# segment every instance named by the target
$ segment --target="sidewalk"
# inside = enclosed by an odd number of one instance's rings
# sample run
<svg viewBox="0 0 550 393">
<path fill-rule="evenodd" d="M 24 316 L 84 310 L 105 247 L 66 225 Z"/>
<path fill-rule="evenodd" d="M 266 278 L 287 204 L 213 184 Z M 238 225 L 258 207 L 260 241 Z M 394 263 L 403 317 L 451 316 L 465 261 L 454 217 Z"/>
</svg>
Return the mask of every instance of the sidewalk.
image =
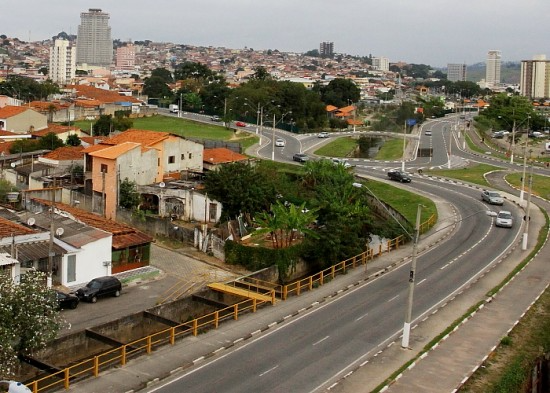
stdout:
<svg viewBox="0 0 550 393">
<path fill-rule="evenodd" d="M 550 269 L 546 266 L 550 256 L 550 246 L 548 242 L 523 270 L 506 285 L 492 298 L 486 298 L 486 293 L 500 283 L 512 269 L 530 253 L 535 243 L 541 227 L 545 225 L 544 215 L 537 209 L 532 209 L 531 214 L 532 219 L 529 229 L 529 250 L 521 251 L 521 236 L 511 253 L 504 257 L 498 265 L 486 274 L 473 286 L 460 294 L 425 320 L 421 321 L 412 329 L 410 349 L 403 349 L 398 342 L 390 343 L 386 348 L 380 348 L 379 354 L 362 367 L 356 370 L 329 390 L 333 392 L 370 392 L 385 381 L 394 372 L 418 356 L 426 345 L 437 335 L 444 331 L 450 324 L 444 321 L 455 320 L 467 313 L 472 304 L 483 301 L 482 305 L 441 341 L 409 366 L 395 381 L 384 387 L 382 391 L 395 393 L 456 392 L 497 347 L 501 340 L 517 323 L 525 312 L 548 287 L 550 280 Z M 544 201 L 537 202 L 549 210 L 550 204 Z"/>
<path fill-rule="evenodd" d="M 124 366 L 102 372 L 97 378 L 90 378 L 71 385 L 69 391 L 78 392 L 90 392 L 113 393 L 138 391 L 150 383 L 165 378 L 223 350 L 233 346 L 281 323 L 294 316 L 328 300 L 367 278 L 364 267 L 359 267 L 314 290 L 285 301 L 279 301 L 273 306 L 267 305 L 255 313 L 245 314 L 238 319 L 224 322 L 220 328 L 195 337 L 188 337 L 177 342 L 175 346 L 164 345 L 149 356 L 144 355 L 130 361 Z M 401 263 L 410 258 L 412 245 L 407 245 L 377 258 L 368 265 L 369 277 L 378 276 L 388 269 Z M 434 245 L 449 234 L 449 230 L 439 232 L 428 240 L 421 240 L 418 245 L 419 252 Z"/>
</svg>

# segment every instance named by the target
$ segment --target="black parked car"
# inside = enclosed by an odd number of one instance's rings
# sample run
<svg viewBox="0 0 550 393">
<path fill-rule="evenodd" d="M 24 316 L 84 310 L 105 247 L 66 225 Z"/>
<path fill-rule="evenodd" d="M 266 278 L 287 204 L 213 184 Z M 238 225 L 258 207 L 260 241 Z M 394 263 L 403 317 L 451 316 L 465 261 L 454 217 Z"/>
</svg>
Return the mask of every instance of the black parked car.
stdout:
<svg viewBox="0 0 550 393">
<path fill-rule="evenodd" d="M 389 178 L 392 180 L 403 182 L 411 182 L 411 177 L 406 173 L 401 171 L 395 170 L 391 170 L 387 172 Z"/>
<path fill-rule="evenodd" d="M 105 276 L 103 277 L 95 278 L 90 281 L 86 286 L 81 288 L 76 291 L 76 295 L 82 300 L 89 301 L 87 302 L 95 303 L 99 297 L 109 296 L 109 295 L 117 297 L 120 296 L 121 291 L 122 287 L 121 283 L 116 277 L 110 276 Z"/>
<path fill-rule="evenodd" d="M 70 293 L 66 293 L 58 290 L 55 290 L 57 298 L 57 302 L 59 309 L 73 309 L 77 308 L 78 305 L 80 300 L 79 297 L 74 294 Z"/>
</svg>

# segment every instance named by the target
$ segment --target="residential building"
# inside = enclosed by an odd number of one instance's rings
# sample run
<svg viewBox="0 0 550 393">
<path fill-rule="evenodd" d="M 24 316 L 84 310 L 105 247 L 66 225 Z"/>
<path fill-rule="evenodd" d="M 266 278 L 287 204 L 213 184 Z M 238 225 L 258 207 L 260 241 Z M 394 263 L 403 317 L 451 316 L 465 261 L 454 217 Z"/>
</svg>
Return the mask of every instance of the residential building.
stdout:
<svg viewBox="0 0 550 393">
<path fill-rule="evenodd" d="M 109 68 L 113 59 L 113 42 L 111 36 L 111 29 L 109 25 L 109 14 L 104 12 L 100 9 L 89 8 L 88 12 L 81 12 L 81 23 L 78 28 L 77 43 L 77 52 L 76 63 L 80 66 L 103 67 Z"/>
<path fill-rule="evenodd" d="M 488 53 L 486 63 L 486 76 L 485 81 L 486 85 L 490 88 L 498 88 L 500 84 L 501 80 L 501 51 L 497 50 L 490 50 Z"/>
<path fill-rule="evenodd" d="M 131 43 L 126 43 L 126 44 L 116 49 L 116 70 L 135 70 L 136 54 L 136 50 L 135 46 Z"/>
<path fill-rule="evenodd" d="M 447 80 L 451 81 L 452 82 L 462 81 L 466 81 L 467 73 L 467 68 L 466 64 L 457 64 L 449 63 L 447 66 Z"/>
<path fill-rule="evenodd" d="M 533 57 L 533 60 L 521 60 L 520 95 L 533 99 L 550 98 L 550 60 L 547 60 L 545 55 L 538 55 Z"/>
<path fill-rule="evenodd" d="M 93 203 L 92 210 L 110 219 L 115 219 L 118 203 L 120 183 L 126 179 L 135 183 L 139 186 L 162 182 L 169 179 L 181 179 L 182 173 L 195 172 L 202 172 L 203 166 L 203 146 L 179 136 L 164 132 L 130 129 L 85 149 L 86 189 L 93 194 Z"/>
<path fill-rule="evenodd" d="M 319 53 L 321 57 L 330 58 L 332 58 L 334 54 L 334 43 L 332 42 L 321 42 L 320 45 Z"/>
<path fill-rule="evenodd" d="M 389 64 L 390 66 L 389 58 L 385 57 L 373 57 L 372 60 L 372 65 L 374 69 L 387 72 L 389 71 Z"/>
<path fill-rule="evenodd" d="M 76 68 L 76 48 L 70 41 L 63 39 L 55 39 L 54 44 L 50 49 L 49 74 L 50 79 L 54 82 L 63 85 L 70 83 L 74 80 Z"/>
<path fill-rule="evenodd" d="M 14 106 L 6 105 L 0 109 L 0 130 L 9 131 L 19 134 L 24 134 L 44 129 L 48 127 L 47 120 L 47 116 L 39 113 L 31 108 L 24 106 Z"/>
</svg>

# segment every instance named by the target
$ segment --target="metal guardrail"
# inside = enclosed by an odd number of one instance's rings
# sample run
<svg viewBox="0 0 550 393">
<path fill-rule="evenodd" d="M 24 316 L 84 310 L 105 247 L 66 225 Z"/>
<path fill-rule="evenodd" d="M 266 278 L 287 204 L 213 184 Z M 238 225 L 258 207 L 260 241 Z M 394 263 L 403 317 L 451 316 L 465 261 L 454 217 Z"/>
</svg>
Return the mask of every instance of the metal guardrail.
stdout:
<svg viewBox="0 0 550 393">
<path fill-rule="evenodd" d="M 88 376 L 99 377 L 100 370 L 119 365 L 125 365 L 129 357 L 135 357 L 141 354 L 150 354 L 155 347 L 168 344 L 174 345 L 176 340 L 187 335 L 197 336 L 199 332 L 218 328 L 220 322 L 230 318 L 237 320 L 240 313 L 255 312 L 259 306 L 272 303 L 253 299 L 248 299 L 244 301 L 187 322 L 163 330 L 113 349 L 89 359 L 85 360 L 42 378 L 34 380 L 28 385 L 33 393 L 44 392 L 54 388 L 60 388 L 69 389 L 70 385 Z M 345 274 L 347 270 L 366 265 L 369 260 L 398 248 L 405 243 L 405 239 L 403 235 L 379 245 L 378 250 L 372 249 L 338 263 L 313 275 L 284 286 L 277 284 L 248 277 L 238 282 L 239 285 L 244 285 L 251 291 L 253 287 L 259 294 L 261 290 L 273 292 L 285 301 L 292 294 L 299 296 L 303 291 L 309 291 L 335 278 L 337 274 Z M 436 218 L 434 214 L 425 222 L 420 225 L 420 233 L 427 231 L 435 222 Z"/>
</svg>

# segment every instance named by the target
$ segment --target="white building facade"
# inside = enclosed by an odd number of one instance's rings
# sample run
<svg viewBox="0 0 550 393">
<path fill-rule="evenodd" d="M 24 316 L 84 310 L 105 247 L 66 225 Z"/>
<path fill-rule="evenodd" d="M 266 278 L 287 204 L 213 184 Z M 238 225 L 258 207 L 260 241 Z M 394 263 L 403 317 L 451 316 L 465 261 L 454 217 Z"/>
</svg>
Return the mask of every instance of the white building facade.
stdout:
<svg viewBox="0 0 550 393">
<path fill-rule="evenodd" d="M 113 42 L 111 36 L 111 29 L 109 25 L 109 14 L 104 12 L 100 9 L 92 9 L 81 13 L 81 23 L 78 28 L 77 43 L 77 57 L 76 61 L 78 65 L 84 65 L 96 67 L 104 67 L 109 68 L 113 60 Z"/>
<path fill-rule="evenodd" d="M 72 83 L 75 79 L 76 63 L 76 48 L 70 41 L 63 39 L 55 39 L 53 47 L 50 48 L 49 75 L 50 79 L 54 82 L 63 85 Z"/>
<path fill-rule="evenodd" d="M 488 53 L 486 63 L 486 76 L 485 80 L 487 87 L 492 88 L 498 88 L 500 84 L 501 80 L 501 51 L 497 50 L 490 50 Z"/>
<path fill-rule="evenodd" d="M 372 60 L 372 64 L 373 68 L 374 68 L 381 71 L 389 71 L 389 67 L 390 61 L 389 63 L 389 58 L 385 57 L 373 57 Z"/>
<path fill-rule="evenodd" d="M 520 94 L 531 99 L 550 98 L 550 61 L 546 59 L 546 55 L 535 55 L 532 60 L 521 60 Z"/>
</svg>

